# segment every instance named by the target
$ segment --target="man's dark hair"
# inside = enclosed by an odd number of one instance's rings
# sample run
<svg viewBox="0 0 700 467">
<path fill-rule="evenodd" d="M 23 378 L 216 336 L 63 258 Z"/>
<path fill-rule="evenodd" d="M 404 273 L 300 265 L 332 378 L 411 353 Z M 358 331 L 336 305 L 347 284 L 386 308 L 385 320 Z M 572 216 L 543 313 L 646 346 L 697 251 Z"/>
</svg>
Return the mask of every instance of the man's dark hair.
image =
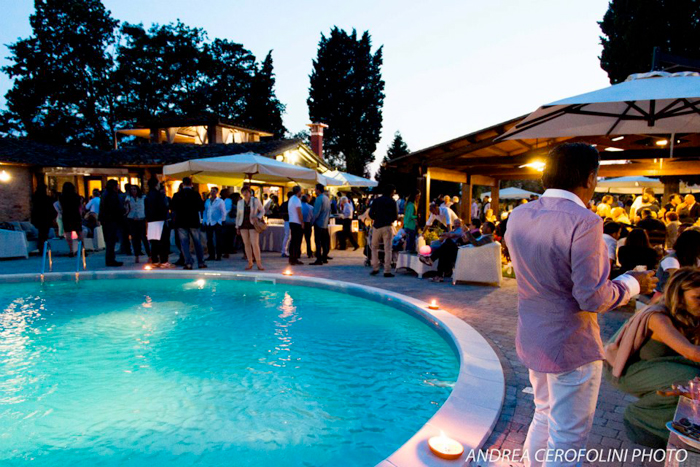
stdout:
<svg viewBox="0 0 700 467">
<path fill-rule="evenodd" d="M 671 222 L 679 221 L 678 220 L 679 218 L 677 213 L 675 212 L 668 212 L 666 215 L 668 220 Z"/>
<path fill-rule="evenodd" d="M 644 218 L 652 216 L 652 211 L 649 209 L 643 209 L 642 212 L 642 217 Z"/>
<path fill-rule="evenodd" d="M 548 155 L 542 178 L 542 183 L 546 188 L 557 189 L 561 189 L 569 191 L 580 187 L 584 187 L 589 176 L 598 169 L 600 157 L 597 149 L 589 144 L 583 143 L 564 143 L 553 148 Z"/>
<path fill-rule="evenodd" d="M 609 222 L 604 225 L 604 234 L 613 235 L 619 232 L 621 228 L 620 224 L 616 222 Z"/>
<path fill-rule="evenodd" d="M 472 218 L 471 221 L 471 225 L 478 229 L 482 226 L 481 221 L 479 218 Z"/>
<path fill-rule="evenodd" d="M 482 229 L 483 231 L 483 227 L 488 227 L 490 231 L 490 233 L 494 233 L 496 229 L 496 228 L 495 224 L 489 221 L 488 221 L 483 224 Z"/>
<path fill-rule="evenodd" d="M 148 180 L 148 186 L 149 190 L 155 189 L 157 186 L 159 182 L 157 178 L 155 177 L 153 177 Z"/>
<path fill-rule="evenodd" d="M 394 194 L 395 190 L 395 186 L 392 184 L 388 184 L 383 187 L 382 194 L 387 196 L 391 196 Z"/>
<path fill-rule="evenodd" d="M 293 194 L 297 194 L 301 191 L 301 187 L 299 185 L 295 185 L 292 190 Z"/>
<path fill-rule="evenodd" d="M 189 186 L 192 185 L 192 181 L 190 177 L 184 177 L 182 180 L 182 184 L 185 186 Z"/>
<path fill-rule="evenodd" d="M 323 184 L 319 183 L 316 185 L 316 189 L 320 191 L 320 192 L 324 192 L 325 190 L 325 186 Z"/>
<path fill-rule="evenodd" d="M 695 267 L 698 258 L 700 258 L 700 231 L 690 228 L 681 233 L 674 244 L 673 248 L 680 265 L 686 267 Z"/>
<path fill-rule="evenodd" d="M 117 191 L 119 185 L 117 180 L 112 179 L 107 181 L 106 186 L 107 191 Z"/>
</svg>

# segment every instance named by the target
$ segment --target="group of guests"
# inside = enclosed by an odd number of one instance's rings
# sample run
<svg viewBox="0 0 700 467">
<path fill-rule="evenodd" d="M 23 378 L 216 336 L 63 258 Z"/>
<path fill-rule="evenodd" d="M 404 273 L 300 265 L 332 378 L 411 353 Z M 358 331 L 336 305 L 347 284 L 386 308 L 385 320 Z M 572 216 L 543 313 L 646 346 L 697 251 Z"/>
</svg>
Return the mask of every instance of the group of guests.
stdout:
<svg viewBox="0 0 700 467">
<path fill-rule="evenodd" d="M 199 268 L 207 268 L 206 261 L 218 261 L 236 253 L 238 245 L 243 244 L 248 271 L 256 264 L 259 270 L 264 270 L 260 249 L 260 234 L 266 227 L 266 212 L 272 212 L 256 197 L 252 187 L 244 186 L 239 194 L 213 187 L 204 196 L 198 193 L 190 177 L 185 177 L 172 199 L 167 196 L 164 185 L 155 178 L 148 180 L 148 192 L 144 195 L 137 185 L 127 186 L 126 193 L 121 191 L 117 180 L 108 180 L 104 191 L 94 190 L 92 198 L 86 201 L 78 195 L 73 183 L 65 183 L 57 200 L 49 196 L 46 185 L 39 185 L 32 199 L 32 222 L 39 231 L 39 245 L 43 247 L 51 229 L 58 221 L 68 243 L 71 256 L 75 254 L 73 247 L 74 239 L 83 240 L 83 233 L 101 225 L 105 242 L 105 260 L 107 266 L 118 267 L 124 264 L 116 258 L 116 244 L 120 244 L 122 250 L 130 247 L 137 263 L 144 249 L 152 267 L 162 268 L 182 266 L 186 269 L 193 269 L 195 262 Z M 302 195 L 300 186 L 295 186 L 288 195 L 288 201 L 275 209 L 278 213 L 284 208 L 285 224 L 288 228 L 289 239 L 285 241 L 290 265 L 300 265 L 301 241 L 306 237 L 309 256 L 312 251 L 310 237 L 313 231 L 317 248 L 315 265 L 327 264 L 329 259 L 330 241 L 328 225 L 332 210 L 331 201 L 322 184 L 315 187 L 315 196 Z M 349 231 L 353 213 L 351 203 L 343 196 L 340 203 L 344 229 Z M 169 261 L 172 229 L 179 258 L 173 265 Z M 205 262 L 201 231 L 205 231 L 208 256 Z M 347 238 L 357 249 L 357 243 L 348 232 Z M 275 202 L 276 195 L 268 201 Z"/>
</svg>

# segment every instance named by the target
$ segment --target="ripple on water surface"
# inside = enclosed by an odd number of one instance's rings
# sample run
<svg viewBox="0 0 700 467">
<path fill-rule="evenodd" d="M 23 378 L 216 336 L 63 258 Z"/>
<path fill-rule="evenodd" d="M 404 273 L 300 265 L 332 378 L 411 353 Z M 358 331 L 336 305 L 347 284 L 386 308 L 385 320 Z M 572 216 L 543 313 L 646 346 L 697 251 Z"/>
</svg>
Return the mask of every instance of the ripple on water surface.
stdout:
<svg viewBox="0 0 700 467">
<path fill-rule="evenodd" d="M 0 465 L 112 466 L 234 465 L 238 466 L 339 465 L 374 465 L 397 449 L 431 417 L 448 396 L 458 372 L 458 360 L 447 343 L 427 325 L 400 311 L 369 300 L 314 288 L 232 281 L 123 280 L 46 283 L 0 285 Z"/>
</svg>

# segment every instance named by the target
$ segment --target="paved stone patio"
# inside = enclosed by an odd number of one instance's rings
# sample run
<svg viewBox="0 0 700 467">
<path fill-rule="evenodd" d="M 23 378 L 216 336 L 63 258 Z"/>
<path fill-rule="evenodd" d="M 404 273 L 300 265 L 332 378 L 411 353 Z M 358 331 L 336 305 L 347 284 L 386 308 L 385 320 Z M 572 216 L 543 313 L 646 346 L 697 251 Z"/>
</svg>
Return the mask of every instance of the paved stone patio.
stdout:
<svg viewBox="0 0 700 467">
<path fill-rule="evenodd" d="M 364 266 L 364 258 L 359 252 L 333 250 L 330 255 L 334 258 L 328 265 L 316 266 L 307 265 L 294 267 L 295 274 L 323 277 L 379 287 L 427 301 L 436 299 L 442 307 L 465 321 L 479 331 L 492 345 L 501 360 L 506 379 L 506 394 L 502 414 L 484 449 L 521 449 L 534 409 L 533 396 L 522 391 L 530 386 L 527 370 L 518 360 L 514 346 L 517 318 L 517 296 L 515 280 L 505 279 L 502 287 L 440 283 L 433 283 L 426 279 L 419 279 L 410 272 L 400 271 L 395 278 L 385 278 L 381 275 L 369 276 L 370 269 Z M 627 440 L 622 421 L 624 408 L 633 398 L 612 388 L 607 382 L 603 380 L 588 448 L 603 449 L 644 449 Z M 39 273 L 42 261 L 38 256 L 25 259 L 0 261 L 0 274 L 21 273 Z M 630 315 L 629 311 L 613 311 L 599 317 L 604 340 L 611 336 Z M 221 261 L 208 263 L 210 270 L 244 270 L 246 263 L 239 253 Z M 262 253 L 266 272 L 281 272 L 287 268 L 287 261 L 277 253 Z M 57 257 L 54 261 L 54 272 L 70 272 L 75 270 L 75 258 Z M 92 253 L 87 258 L 88 270 L 106 270 L 103 253 Z M 141 269 L 144 264 L 134 264 L 133 257 L 119 255 L 117 259 L 126 262 L 122 269 Z M 624 463 L 605 463 L 609 467 L 658 464 Z M 177 255 L 171 255 L 173 261 Z"/>
</svg>

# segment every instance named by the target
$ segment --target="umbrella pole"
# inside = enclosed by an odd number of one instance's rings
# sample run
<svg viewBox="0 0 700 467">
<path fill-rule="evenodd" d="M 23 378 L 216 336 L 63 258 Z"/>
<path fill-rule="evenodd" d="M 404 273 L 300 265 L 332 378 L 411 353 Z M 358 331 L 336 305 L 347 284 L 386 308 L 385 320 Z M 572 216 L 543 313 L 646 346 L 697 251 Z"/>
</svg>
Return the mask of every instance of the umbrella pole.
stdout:
<svg viewBox="0 0 700 467">
<path fill-rule="evenodd" d="M 673 133 L 671 134 L 670 153 L 670 158 L 673 158 L 674 153 L 675 137 L 675 133 Z"/>
</svg>

